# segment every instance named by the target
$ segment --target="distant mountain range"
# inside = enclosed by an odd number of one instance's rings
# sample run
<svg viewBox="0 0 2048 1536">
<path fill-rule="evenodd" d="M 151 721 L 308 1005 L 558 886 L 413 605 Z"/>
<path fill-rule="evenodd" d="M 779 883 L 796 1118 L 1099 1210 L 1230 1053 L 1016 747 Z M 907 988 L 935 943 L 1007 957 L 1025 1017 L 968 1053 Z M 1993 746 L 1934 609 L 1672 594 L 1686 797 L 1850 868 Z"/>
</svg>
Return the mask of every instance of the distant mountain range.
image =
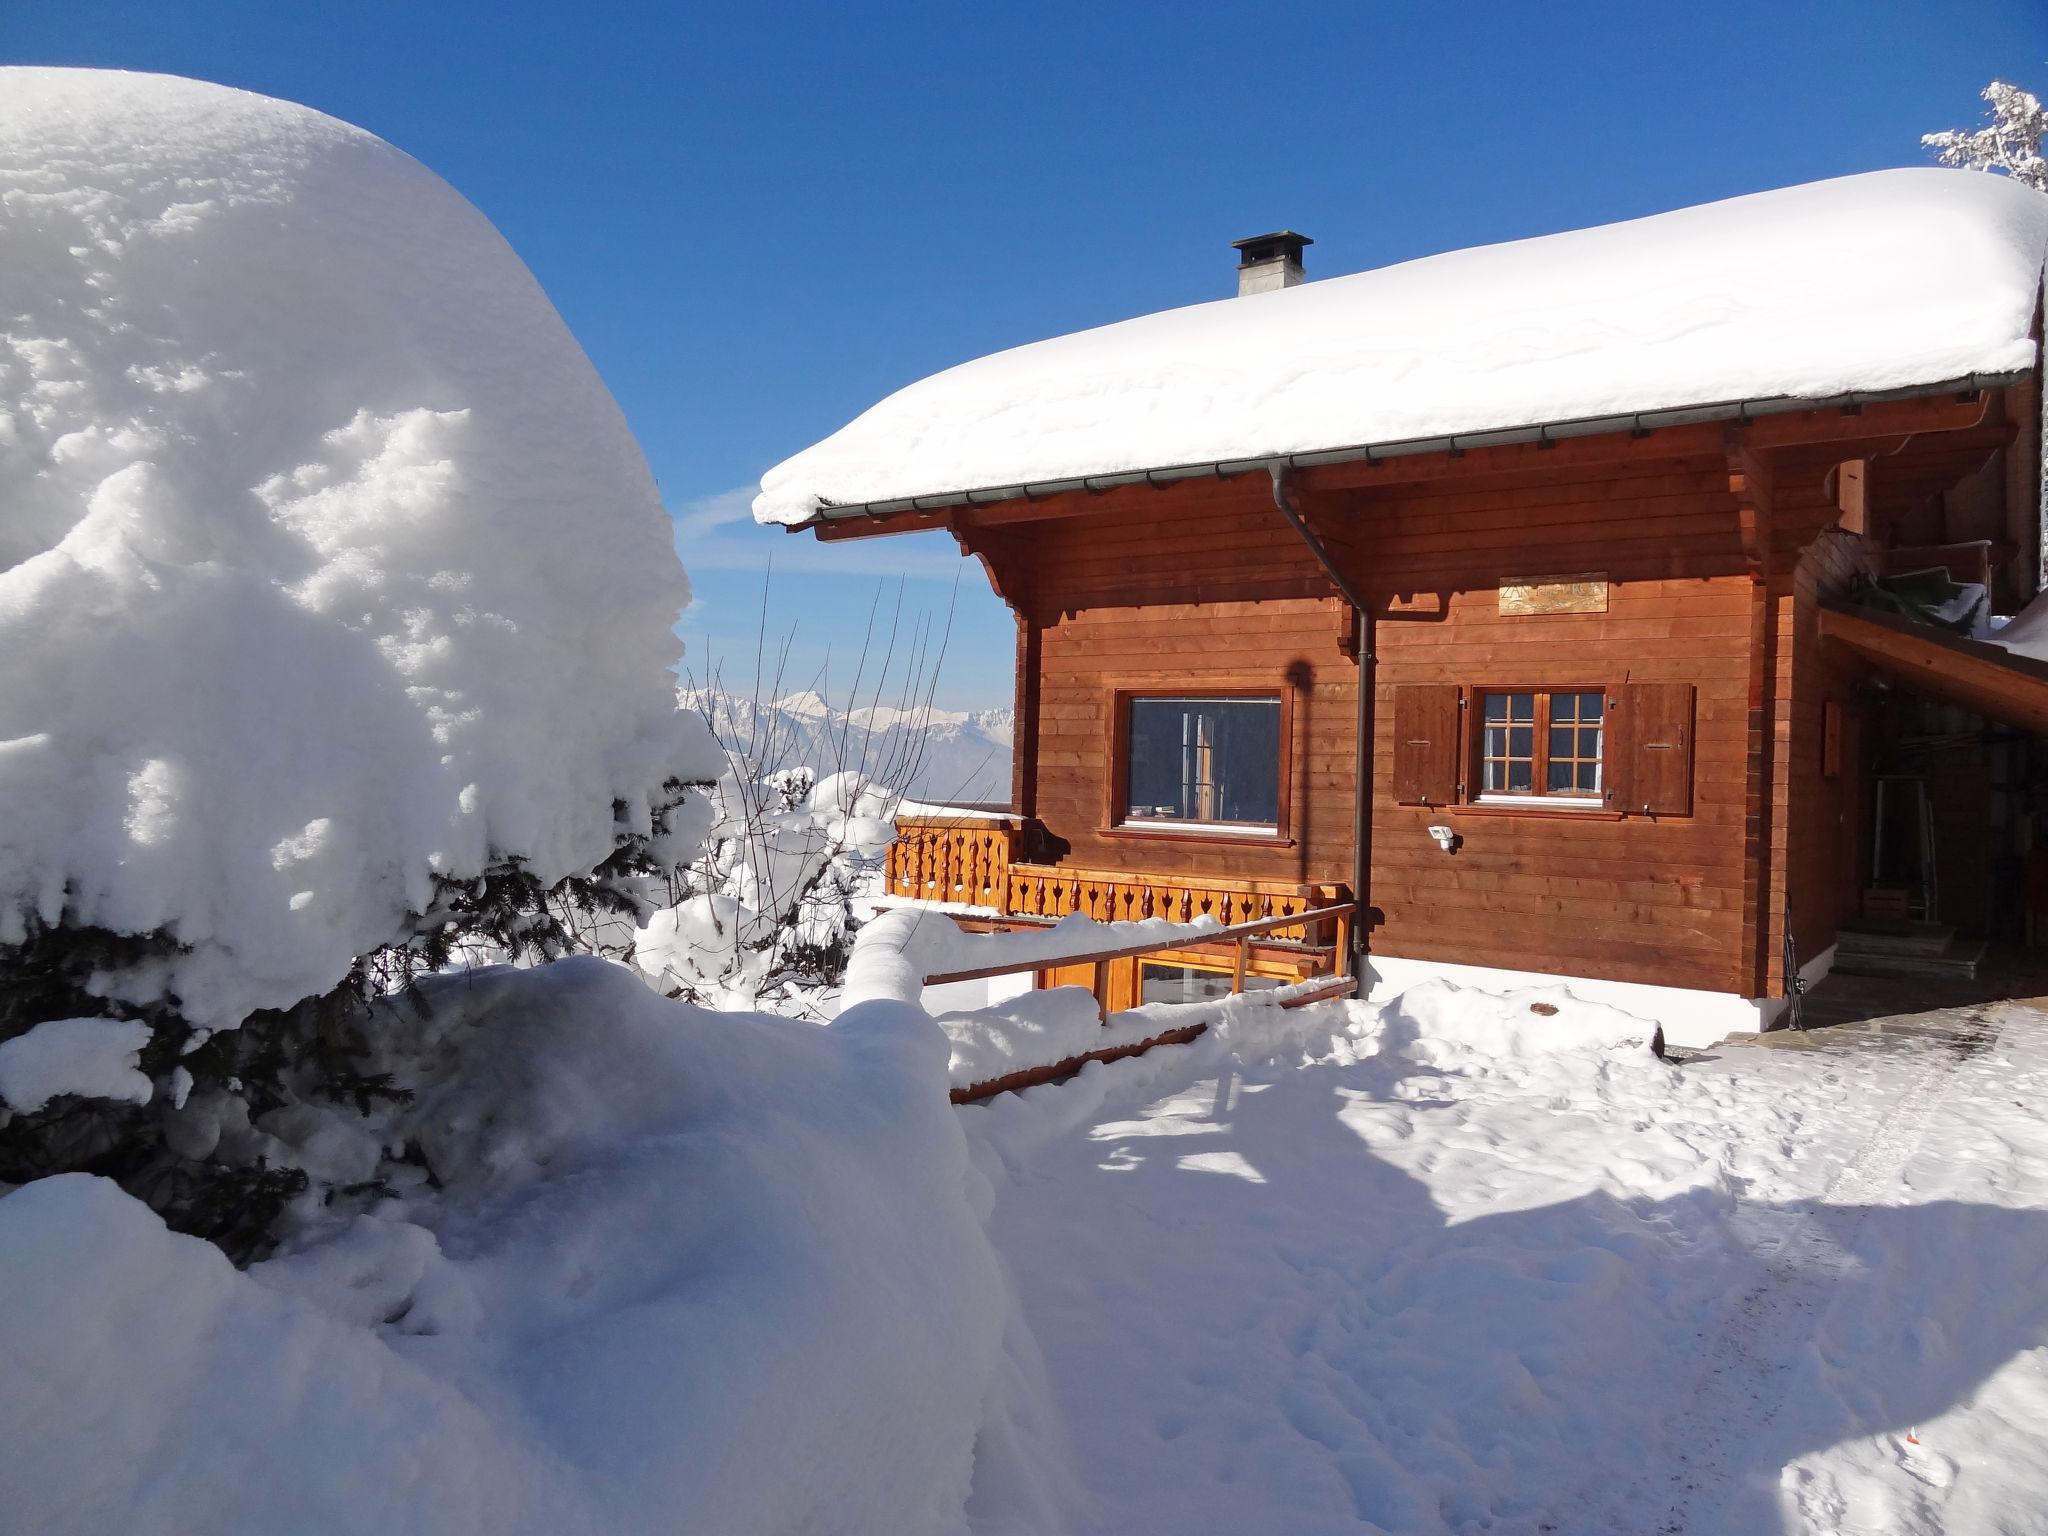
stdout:
<svg viewBox="0 0 2048 1536">
<path fill-rule="evenodd" d="M 764 772 L 808 766 L 821 777 L 840 770 L 857 769 L 919 801 L 1003 805 L 1010 797 L 1014 710 L 1003 708 L 966 712 L 873 706 L 841 711 L 810 690 L 765 703 L 723 692 L 686 688 L 679 696 L 683 706 L 705 711 L 723 742 L 744 751 Z"/>
</svg>

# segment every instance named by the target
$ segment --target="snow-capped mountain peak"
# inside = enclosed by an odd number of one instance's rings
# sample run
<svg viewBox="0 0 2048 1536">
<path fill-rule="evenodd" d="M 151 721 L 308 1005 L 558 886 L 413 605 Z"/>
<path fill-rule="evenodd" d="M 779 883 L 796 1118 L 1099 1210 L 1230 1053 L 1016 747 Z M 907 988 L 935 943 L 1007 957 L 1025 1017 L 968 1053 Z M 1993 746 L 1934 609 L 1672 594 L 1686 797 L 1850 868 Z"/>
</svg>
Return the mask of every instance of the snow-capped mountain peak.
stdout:
<svg viewBox="0 0 2048 1536">
<path fill-rule="evenodd" d="M 761 773 L 806 766 L 821 776 L 846 769 L 863 771 L 916 800 L 973 804 L 1005 804 L 1010 796 L 1014 713 L 1010 708 L 957 711 L 877 704 L 841 711 L 813 690 L 801 690 L 764 704 L 732 693 L 706 689 L 685 689 L 678 695 L 682 707 L 703 713 L 728 748 L 744 754 Z"/>
</svg>

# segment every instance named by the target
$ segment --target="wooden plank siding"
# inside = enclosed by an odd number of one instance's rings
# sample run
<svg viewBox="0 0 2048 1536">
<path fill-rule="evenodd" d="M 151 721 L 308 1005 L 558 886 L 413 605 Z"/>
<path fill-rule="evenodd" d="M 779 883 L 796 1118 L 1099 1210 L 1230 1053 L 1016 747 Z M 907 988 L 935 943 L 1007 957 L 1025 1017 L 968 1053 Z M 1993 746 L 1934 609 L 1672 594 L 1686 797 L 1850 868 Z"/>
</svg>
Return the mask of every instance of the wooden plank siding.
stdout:
<svg viewBox="0 0 2048 1536">
<path fill-rule="evenodd" d="M 1060 859 L 1080 866 L 1348 885 L 1351 855 L 1356 665 L 1344 651 L 1351 615 L 1315 561 L 1275 508 L 1263 480 L 1244 480 L 1230 499 L 1213 498 L 1163 526 L 1158 515 L 1171 493 L 1146 513 L 1125 510 L 1037 526 L 1027 589 L 1041 657 L 1033 749 L 1037 766 L 1036 815 Z M 1290 690 L 1286 838 L 1196 841 L 1115 827 L 1123 808 L 1112 805 L 1114 705 L 1117 692 L 1236 690 Z"/>
<path fill-rule="evenodd" d="M 1799 965 L 1810 962 L 1835 942 L 1839 920 L 1853 912 L 1860 781 L 1860 670 L 1820 640 L 1819 607 L 1875 573 L 1878 564 L 1872 540 L 1840 526 L 1839 498 L 1830 477 L 1838 465 L 1833 451 L 1788 454 L 1779 462 L 1774 485 L 1778 520 L 1772 547 L 1771 590 L 1779 636 L 1773 703 L 1774 750 L 1781 765 L 1773 787 L 1773 853 L 1776 876 L 1772 886 L 1771 961 L 1765 981 L 1771 996 L 1784 989 L 1784 925 L 1789 919 Z M 1841 717 L 1843 760 L 1832 777 L 1824 770 L 1825 722 L 1830 702 Z"/>
<path fill-rule="evenodd" d="M 1396 690 L 1405 684 L 1540 686 L 1689 683 L 1696 701 L 1691 815 L 1658 818 L 1398 806 L 1390 770 L 1376 776 L 1373 949 L 1391 955 L 1734 990 L 1741 919 L 1749 584 L 1722 457 L 1638 459 L 1413 483 L 1319 497 L 1314 517 L 1351 577 L 1379 608 L 1376 761 L 1394 763 Z M 1347 653 L 1348 612 L 1256 480 L 1226 496 L 1209 484 L 1194 511 L 1178 516 L 1170 489 L 1137 508 L 1036 523 L 1027 570 L 1009 583 L 1028 603 L 1039 655 L 1035 729 L 1036 814 L 1056 859 L 1083 866 L 1341 884 L 1350 878 L 1356 665 Z M 1113 828 L 1112 710 L 1117 690 L 1293 687 L 1290 836 L 1282 843 L 1185 839 Z M 1602 569 L 1610 581 L 1607 613 L 1504 616 L 1497 611 L 1501 578 Z M 1449 814 L 1463 839 L 1457 855 L 1441 854 L 1424 828 Z"/>
<path fill-rule="evenodd" d="M 1347 578 L 1373 606 L 1377 652 L 1371 950 L 1382 955 L 1766 996 L 1780 995 L 1787 920 L 1803 963 L 1828 947 L 1857 887 L 1859 663 L 1823 640 L 1818 607 L 1874 566 L 1873 541 L 1841 529 L 1835 466 L 1859 460 L 1851 489 L 1864 510 L 1898 508 L 1946 473 L 1981 464 L 2011 436 L 1985 401 L 1941 398 L 1719 426 L 1302 470 L 1298 500 Z M 1037 867 L 1345 887 L 1352 876 L 1357 666 L 1347 605 L 1275 507 L 1264 474 L 1006 502 L 942 516 L 1018 614 L 1017 808 L 1030 820 L 1020 858 Z M 1423 688 L 1607 689 L 1610 700 L 1659 699 L 1668 746 L 1690 707 L 1690 776 L 1656 793 L 1684 813 L 1401 803 L 1398 767 L 1435 768 L 1401 747 L 1399 711 L 1415 715 Z M 1284 836 L 1265 838 L 1119 828 L 1114 747 L 1119 693 L 1288 690 Z M 1605 575 L 1604 613 L 1501 613 L 1501 582 L 1594 572 Z M 1426 828 L 1447 821 L 1460 836 L 1456 853 L 1442 852 Z M 1830 706 L 1841 739 L 1835 773 L 1823 763 Z M 1460 767 L 1470 769 L 1472 721 L 1463 718 Z M 1618 751 L 1632 722 L 1609 715 Z"/>
<path fill-rule="evenodd" d="M 1554 971 L 1717 990 L 1734 989 L 1741 926 L 1749 588 L 1724 461 L 1715 456 L 1567 467 L 1530 484 L 1530 474 L 1389 488 L 1360 499 L 1353 578 L 1390 611 L 1378 624 L 1377 762 L 1396 761 L 1395 690 L 1416 685 L 1618 689 L 1636 683 L 1690 685 L 1695 692 L 1691 815 L 1660 817 L 1563 810 L 1401 806 L 1389 773 L 1376 780 L 1372 901 L 1382 916 L 1370 939 L 1377 954 L 1513 969 Z M 1500 581 L 1582 571 L 1605 572 L 1609 590 L 1605 613 L 1500 614 Z M 1455 854 L 1443 854 L 1425 829 L 1448 820 L 1461 839 Z"/>
</svg>

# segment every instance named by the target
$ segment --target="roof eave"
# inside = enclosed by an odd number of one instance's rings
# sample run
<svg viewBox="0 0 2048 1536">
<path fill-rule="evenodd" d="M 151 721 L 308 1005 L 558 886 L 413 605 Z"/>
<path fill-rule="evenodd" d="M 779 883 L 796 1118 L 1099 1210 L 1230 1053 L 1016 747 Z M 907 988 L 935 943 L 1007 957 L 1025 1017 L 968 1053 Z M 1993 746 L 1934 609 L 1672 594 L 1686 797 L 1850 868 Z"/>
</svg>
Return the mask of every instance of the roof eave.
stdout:
<svg viewBox="0 0 2048 1536">
<path fill-rule="evenodd" d="M 1141 484 L 1161 487 L 1188 480 L 1230 478 L 1282 466 L 1295 469 L 1625 432 L 1641 434 L 1664 428 L 1830 409 L 1851 410 L 1881 402 L 2001 388 L 2029 377 L 2031 369 L 1984 373 L 1880 391 L 1850 391 L 1825 397 L 1773 396 L 1560 420 L 1492 430 L 1358 444 L 1328 449 L 1197 463 L 825 506 L 802 522 L 784 526 L 792 532 L 855 520 L 987 505 L 1020 499 L 1035 500 L 1079 491 L 1094 492 Z"/>
</svg>

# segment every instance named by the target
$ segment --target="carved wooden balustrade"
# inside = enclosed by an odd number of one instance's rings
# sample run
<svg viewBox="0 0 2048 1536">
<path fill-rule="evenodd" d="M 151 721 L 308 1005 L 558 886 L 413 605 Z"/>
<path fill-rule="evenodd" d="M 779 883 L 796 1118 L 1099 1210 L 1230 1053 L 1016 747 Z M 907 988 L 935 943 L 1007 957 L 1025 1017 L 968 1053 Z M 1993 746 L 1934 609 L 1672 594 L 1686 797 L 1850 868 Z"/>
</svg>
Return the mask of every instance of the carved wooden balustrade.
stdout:
<svg viewBox="0 0 2048 1536">
<path fill-rule="evenodd" d="M 1018 818 L 934 815 L 898 816 L 897 837 L 886 852 L 885 885 L 890 896 L 1005 911 L 1009 895 L 1009 878 L 1022 827 Z"/>
<path fill-rule="evenodd" d="M 1025 864 L 1010 866 L 1005 915 L 1062 917 L 1076 912 L 1102 923 L 1160 918 L 1180 924 L 1208 917 L 1225 926 L 1292 915 L 1335 905 L 1343 898 L 1338 887 Z M 1328 931 L 1309 932 L 1304 925 L 1291 925 L 1270 931 L 1271 941 L 1323 945 L 1333 942 Z M 1320 921 L 1313 926 L 1323 931 L 1328 925 Z"/>
<path fill-rule="evenodd" d="M 1160 918 L 1180 924 L 1208 917 L 1225 926 L 1309 912 L 1346 900 L 1343 887 L 1027 863 L 1018 859 L 1024 830 L 1022 818 L 926 813 L 898 818 L 898 839 L 888 850 L 885 872 L 889 896 L 975 907 L 993 916 L 1055 919 L 1076 913 L 1104 922 Z M 1343 954 L 1345 921 L 1325 919 L 1272 931 L 1270 941 L 1326 947 Z"/>
</svg>

